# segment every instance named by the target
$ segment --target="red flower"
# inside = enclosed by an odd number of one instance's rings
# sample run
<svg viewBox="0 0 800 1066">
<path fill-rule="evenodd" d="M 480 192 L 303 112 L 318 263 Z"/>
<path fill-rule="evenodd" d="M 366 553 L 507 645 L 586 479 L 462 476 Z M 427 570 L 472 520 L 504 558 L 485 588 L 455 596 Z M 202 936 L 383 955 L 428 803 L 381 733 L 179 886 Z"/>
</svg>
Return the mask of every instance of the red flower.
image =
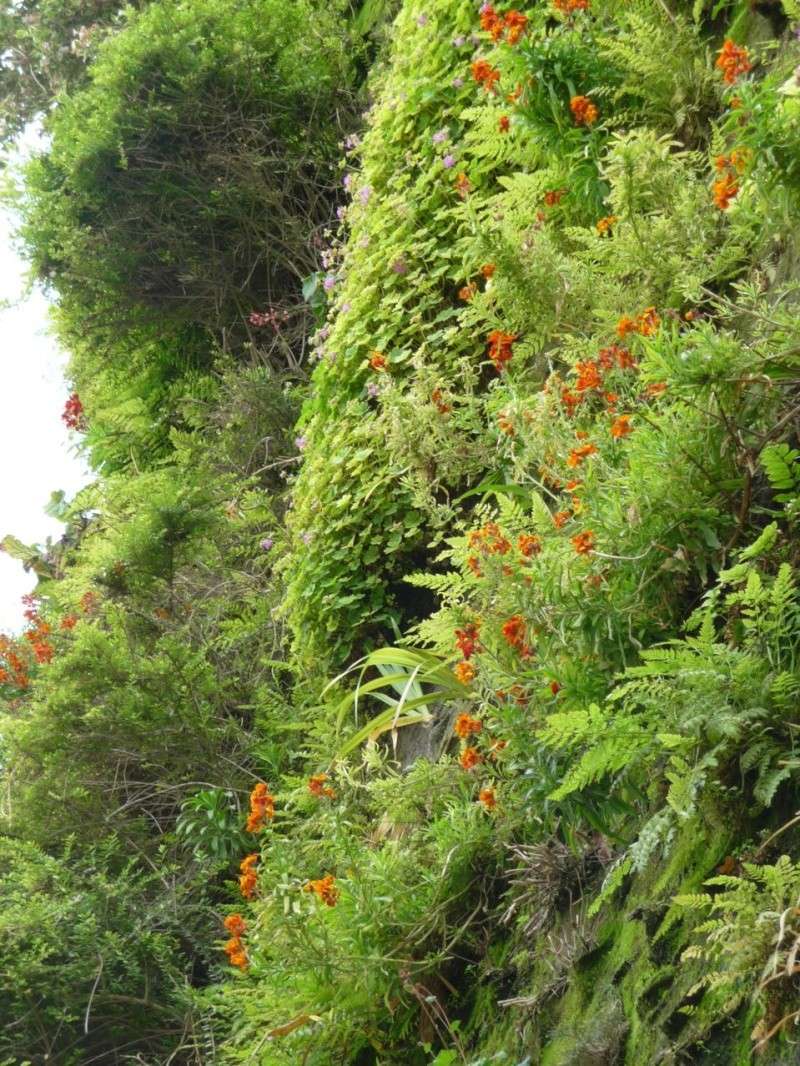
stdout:
<svg viewBox="0 0 800 1066">
<path fill-rule="evenodd" d="M 77 393 L 72 393 L 66 402 L 61 416 L 62 420 L 68 429 L 76 431 L 84 431 L 86 428 L 86 422 L 82 403 Z"/>
<path fill-rule="evenodd" d="M 499 118 L 498 127 L 501 133 L 506 133 L 509 131 L 510 125 L 510 120 L 507 115 L 503 115 Z"/>
<path fill-rule="evenodd" d="M 491 34 L 493 40 L 496 41 L 502 36 L 504 28 L 504 23 L 502 17 L 498 15 L 490 3 L 484 3 L 480 10 L 480 25 L 483 30 Z"/>
<path fill-rule="evenodd" d="M 461 713 L 457 718 L 454 724 L 454 734 L 463 740 L 468 739 L 471 735 L 480 733 L 482 729 L 482 722 L 466 713 Z"/>
<path fill-rule="evenodd" d="M 469 660 L 478 648 L 479 627 L 479 623 L 469 623 L 462 629 L 456 629 L 456 646 L 465 660 Z"/>
<path fill-rule="evenodd" d="M 502 626 L 502 634 L 507 643 L 512 647 L 518 649 L 523 649 L 525 642 L 525 622 L 522 616 L 518 614 L 508 619 Z"/>
</svg>

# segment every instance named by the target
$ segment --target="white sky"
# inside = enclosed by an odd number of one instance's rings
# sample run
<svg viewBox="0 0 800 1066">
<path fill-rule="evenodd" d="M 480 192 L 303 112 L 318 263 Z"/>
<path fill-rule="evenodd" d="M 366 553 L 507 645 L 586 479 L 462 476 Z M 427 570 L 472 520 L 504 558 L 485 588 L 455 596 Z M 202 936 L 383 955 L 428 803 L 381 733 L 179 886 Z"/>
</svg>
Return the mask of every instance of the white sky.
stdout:
<svg viewBox="0 0 800 1066">
<path fill-rule="evenodd" d="M 47 302 L 38 291 L 22 301 L 26 266 L 16 256 L 11 237 L 14 227 L 14 217 L 0 212 L 0 300 L 15 301 L 13 306 L 0 312 L 0 539 L 9 532 L 26 543 L 43 543 L 48 536 L 59 538 L 64 526 L 43 513 L 52 491 L 62 488 L 70 497 L 89 480 L 89 472 L 74 452 L 74 441 L 60 419 L 69 391 L 63 377 L 64 358 L 46 332 L 48 323 Z M 0 632 L 19 629 L 23 621 L 20 597 L 36 584 L 35 574 L 24 572 L 21 564 L 0 551 Z"/>
</svg>

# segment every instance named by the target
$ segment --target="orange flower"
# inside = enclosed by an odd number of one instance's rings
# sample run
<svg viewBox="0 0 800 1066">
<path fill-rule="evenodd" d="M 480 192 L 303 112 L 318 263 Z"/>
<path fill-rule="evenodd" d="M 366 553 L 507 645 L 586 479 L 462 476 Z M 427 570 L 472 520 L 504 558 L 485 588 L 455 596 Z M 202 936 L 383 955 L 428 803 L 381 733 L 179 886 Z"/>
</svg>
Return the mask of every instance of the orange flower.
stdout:
<svg viewBox="0 0 800 1066">
<path fill-rule="evenodd" d="M 518 538 L 517 546 L 519 551 L 524 557 L 529 558 L 540 553 L 542 549 L 541 542 L 537 536 L 528 534 L 521 534 Z"/>
<path fill-rule="evenodd" d="M 328 775 L 324 773 L 319 773 L 311 776 L 308 782 L 308 788 L 310 793 L 315 796 L 320 797 L 324 796 L 331 799 L 335 798 L 335 791 L 324 783 L 328 780 Z"/>
<path fill-rule="evenodd" d="M 473 281 L 459 289 L 458 298 L 465 302 L 469 302 L 477 292 L 478 288 L 476 283 Z"/>
<path fill-rule="evenodd" d="M 727 173 L 713 183 L 713 200 L 716 207 L 723 211 L 727 210 L 731 202 L 737 195 L 739 191 L 739 185 L 734 175 Z"/>
<path fill-rule="evenodd" d="M 487 336 L 488 355 L 499 374 L 506 366 L 513 356 L 512 344 L 517 340 L 517 335 L 510 334 L 500 330 L 494 330 Z"/>
<path fill-rule="evenodd" d="M 329 874 L 320 879 L 310 880 L 304 887 L 304 891 L 316 894 L 319 900 L 327 906 L 332 907 L 336 905 L 339 897 L 339 892 L 335 885 L 335 877 Z"/>
<path fill-rule="evenodd" d="M 593 531 L 588 530 L 572 536 L 571 541 L 575 550 L 580 555 L 588 554 L 594 550 L 594 536 Z"/>
<path fill-rule="evenodd" d="M 257 882 L 257 874 L 253 868 L 259 859 L 258 853 L 251 853 L 243 859 L 240 865 L 240 870 L 239 885 L 242 896 L 248 900 L 254 898 Z"/>
<path fill-rule="evenodd" d="M 506 115 L 501 115 L 498 122 L 498 127 L 500 132 L 505 133 L 509 132 L 510 124 L 510 118 Z"/>
<path fill-rule="evenodd" d="M 616 344 L 613 344 L 608 347 L 599 350 L 598 361 L 600 366 L 607 370 L 613 368 L 615 362 L 621 370 L 636 368 L 636 364 L 635 360 L 628 349 Z"/>
<path fill-rule="evenodd" d="M 611 392 L 604 393 L 604 398 L 610 410 L 616 407 L 619 398 L 617 393 Z"/>
<path fill-rule="evenodd" d="M 661 323 L 660 317 L 652 305 L 643 311 L 634 319 L 628 316 L 623 316 L 618 322 L 616 329 L 618 336 L 622 338 L 631 333 L 637 333 L 643 336 L 651 336 L 656 333 Z"/>
<path fill-rule="evenodd" d="M 578 362 L 574 368 L 578 375 L 575 385 L 576 390 L 580 392 L 602 387 L 602 379 L 598 364 L 593 361 L 589 360 L 582 362 Z"/>
<path fill-rule="evenodd" d="M 464 748 L 460 755 L 459 760 L 461 767 L 465 770 L 470 771 L 483 760 L 476 748 L 469 746 Z"/>
<path fill-rule="evenodd" d="M 436 407 L 440 414 L 446 414 L 452 412 L 452 405 L 444 401 L 442 390 L 439 388 L 435 388 L 431 394 L 431 401 Z"/>
<path fill-rule="evenodd" d="M 574 120 L 577 125 L 582 125 L 591 126 L 599 118 L 599 111 L 596 105 L 592 102 L 590 98 L 584 95 L 576 95 L 571 98 L 570 103 L 570 107 Z"/>
<path fill-rule="evenodd" d="M 749 72 L 752 68 L 748 50 L 744 47 L 737 46 L 731 39 L 726 39 L 718 54 L 715 66 L 722 72 L 724 81 L 728 84 L 734 84 L 741 75 Z"/>
<path fill-rule="evenodd" d="M 513 423 L 503 411 L 497 417 L 498 426 L 501 432 L 511 437 L 515 436 L 515 428 Z"/>
<path fill-rule="evenodd" d="M 478 559 L 474 556 L 467 557 L 467 566 L 474 575 L 479 578 L 483 576 Z"/>
<path fill-rule="evenodd" d="M 651 397 L 656 397 L 662 394 L 666 391 L 667 387 L 666 383 L 661 382 L 657 383 L 651 383 L 646 388 L 646 394 Z"/>
<path fill-rule="evenodd" d="M 506 97 L 507 102 L 514 104 L 518 102 L 523 92 L 523 88 L 522 85 L 518 85 L 515 89 L 508 93 Z"/>
<path fill-rule="evenodd" d="M 568 190 L 561 188 L 563 189 L 549 190 L 544 193 L 544 204 L 548 207 L 557 206 L 566 195 Z"/>
<path fill-rule="evenodd" d="M 246 924 L 241 915 L 237 913 L 233 913 L 225 918 L 223 923 L 226 930 L 234 937 L 240 937 L 246 932 Z"/>
<path fill-rule="evenodd" d="M 599 453 L 597 447 L 591 443 L 572 450 L 567 460 L 567 466 L 574 468 L 578 467 L 584 459 L 591 455 Z"/>
<path fill-rule="evenodd" d="M 462 661 L 455 666 L 453 672 L 458 681 L 464 685 L 469 685 L 474 679 L 476 675 L 476 669 L 469 661 Z"/>
<path fill-rule="evenodd" d="M 552 680 L 549 685 L 550 690 L 553 696 L 556 696 L 560 692 L 561 688 L 560 684 L 556 680 Z"/>
<path fill-rule="evenodd" d="M 488 521 L 481 529 L 471 531 L 468 535 L 468 544 L 470 548 L 477 548 L 485 555 L 505 555 L 510 551 L 511 547 L 510 541 L 505 537 L 497 523 Z"/>
<path fill-rule="evenodd" d="M 464 712 L 457 717 L 453 727 L 455 735 L 463 740 L 467 740 L 471 735 L 480 733 L 482 729 L 482 722 L 475 718 Z"/>
<path fill-rule="evenodd" d="M 612 423 L 611 430 L 611 435 L 616 439 L 621 439 L 632 432 L 633 428 L 630 424 L 630 415 L 621 415 Z"/>
<path fill-rule="evenodd" d="M 495 790 L 490 785 L 481 789 L 478 797 L 479 801 L 487 811 L 494 811 L 497 806 L 497 802 Z"/>
<path fill-rule="evenodd" d="M 246 827 L 247 831 L 254 833 L 260 831 L 267 820 L 271 820 L 274 816 L 274 800 L 265 783 L 259 782 L 252 791 L 250 797 L 250 810 Z"/>
<path fill-rule="evenodd" d="M 589 10 L 590 4 L 590 0 L 553 0 L 553 5 L 556 10 L 564 14 L 570 15 L 579 10 Z"/>
<path fill-rule="evenodd" d="M 388 362 L 384 354 L 374 349 L 370 354 L 369 365 L 373 371 L 385 371 L 388 366 Z"/>
<path fill-rule="evenodd" d="M 471 64 L 471 70 L 473 78 L 476 82 L 482 85 L 485 91 L 489 92 L 493 92 L 495 83 L 500 80 L 500 73 L 498 69 L 494 67 L 485 59 L 479 59 Z"/>
<path fill-rule="evenodd" d="M 565 388 L 561 391 L 560 398 L 561 402 L 565 409 L 567 414 L 570 415 L 574 414 L 575 410 L 582 400 L 581 396 L 576 394 Z"/>
<path fill-rule="evenodd" d="M 480 267 L 480 272 L 485 279 L 488 280 L 492 278 L 496 271 L 496 267 L 494 263 L 487 263 Z"/>
<path fill-rule="evenodd" d="M 479 623 L 469 623 L 462 629 L 455 629 L 456 641 L 456 646 L 465 660 L 469 660 L 478 648 Z"/>
<path fill-rule="evenodd" d="M 640 313 L 637 319 L 637 332 L 643 336 L 651 336 L 655 334 L 660 326 L 661 320 L 654 307 L 650 306 Z"/>
<path fill-rule="evenodd" d="M 525 622 L 522 616 L 518 614 L 508 619 L 503 625 L 501 631 L 503 637 L 512 648 L 520 649 L 524 646 L 525 628 Z"/>
<path fill-rule="evenodd" d="M 65 630 L 70 630 L 75 627 L 79 619 L 76 615 L 70 614 L 63 618 L 60 624 L 60 629 Z"/>
<path fill-rule="evenodd" d="M 602 218 L 596 223 L 596 230 L 601 237 L 608 233 L 609 233 L 618 220 L 617 216 L 610 215 Z"/>
<path fill-rule="evenodd" d="M 617 335 L 622 339 L 630 333 L 636 332 L 636 323 L 634 319 L 629 316 L 624 316 L 618 320 L 616 328 Z"/>
<path fill-rule="evenodd" d="M 553 514 L 553 522 L 556 528 L 559 529 L 563 527 L 569 520 L 571 516 L 570 511 L 560 511 Z"/>
<path fill-rule="evenodd" d="M 485 3 L 480 10 L 480 25 L 483 30 L 491 34 L 493 40 L 497 41 L 502 35 L 504 27 L 503 19 L 496 12 L 490 3 Z"/>
<path fill-rule="evenodd" d="M 517 43 L 527 27 L 528 18 L 517 10 L 512 10 L 506 13 L 504 21 L 506 30 L 506 39 L 509 45 L 513 45 Z"/>
<path fill-rule="evenodd" d="M 468 177 L 462 171 L 458 176 L 455 182 L 455 188 L 461 198 L 466 199 L 472 187 Z"/>
</svg>

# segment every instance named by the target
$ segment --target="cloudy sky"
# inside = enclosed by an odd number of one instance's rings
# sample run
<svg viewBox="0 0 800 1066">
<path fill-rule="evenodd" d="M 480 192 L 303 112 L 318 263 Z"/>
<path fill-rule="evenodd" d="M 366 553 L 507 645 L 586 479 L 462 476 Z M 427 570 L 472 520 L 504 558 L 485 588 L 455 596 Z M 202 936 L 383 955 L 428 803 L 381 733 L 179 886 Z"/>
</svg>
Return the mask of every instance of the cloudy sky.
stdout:
<svg viewBox="0 0 800 1066">
<path fill-rule="evenodd" d="M 74 452 L 74 444 L 60 418 L 68 392 L 63 376 L 64 358 L 47 335 L 47 302 L 38 292 L 23 300 L 25 266 L 15 254 L 12 239 L 14 217 L 0 213 L 0 300 L 13 302 L 11 307 L 0 310 L 0 468 L 0 538 L 10 532 L 27 543 L 43 543 L 49 535 L 57 539 L 63 527 L 42 511 L 53 490 L 62 489 L 70 496 L 89 479 L 85 467 Z M 18 629 L 22 623 L 21 596 L 35 585 L 35 575 L 25 573 L 19 563 L 0 552 L 0 632 Z"/>
</svg>

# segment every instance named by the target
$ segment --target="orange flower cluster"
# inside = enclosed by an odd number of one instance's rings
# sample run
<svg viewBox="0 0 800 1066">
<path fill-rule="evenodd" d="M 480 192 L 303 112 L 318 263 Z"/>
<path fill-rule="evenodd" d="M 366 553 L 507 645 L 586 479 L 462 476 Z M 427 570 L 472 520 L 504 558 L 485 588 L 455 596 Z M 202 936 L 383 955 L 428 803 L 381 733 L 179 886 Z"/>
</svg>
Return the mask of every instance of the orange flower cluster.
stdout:
<svg viewBox="0 0 800 1066">
<path fill-rule="evenodd" d="M 495 791 L 493 787 L 488 786 L 481 789 L 478 798 L 479 801 L 487 811 L 494 811 L 497 806 L 497 800 Z"/>
<path fill-rule="evenodd" d="M 521 651 L 526 648 L 525 639 L 525 621 L 521 615 L 517 614 L 510 618 L 503 624 L 501 632 L 503 637 L 511 647 Z"/>
<path fill-rule="evenodd" d="M 382 352 L 375 350 L 370 353 L 369 365 L 372 370 L 377 371 L 385 371 L 388 366 L 388 361 Z"/>
<path fill-rule="evenodd" d="M 459 758 L 459 763 L 464 770 L 469 771 L 482 762 L 482 757 L 476 748 L 467 745 L 461 752 Z"/>
<path fill-rule="evenodd" d="M 48 638 L 51 631 L 50 625 L 46 622 L 33 609 L 25 612 L 31 627 L 24 632 L 24 637 L 30 644 L 36 660 L 40 664 L 48 663 L 53 659 L 54 649 Z"/>
<path fill-rule="evenodd" d="M 735 150 L 728 156 L 722 155 L 715 158 L 715 166 L 718 176 L 713 185 L 713 200 L 716 207 L 723 211 L 728 209 L 732 200 L 737 196 L 740 189 L 738 177 L 744 170 L 746 163 L 746 154 L 739 150 Z"/>
<path fill-rule="evenodd" d="M 631 369 L 635 369 L 637 364 L 635 360 L 628 349 L 616 344 L 613 344 L 608 347 L 599 350 L 598 363 L 601 368 L 605 370 L 609 370 L 613 368 L 615 364 L 622 370 Z"/>
<path fill-rule="evenodd" d="M 567 466 L 571 468 L 576 468 L 582 463 L 584 459 L 591 455 L 599 453 L 597 447 L 590 443 L 572 450 L 567 460 Z"/>
<path fill-rule="evenodd" d="M 563 188 L 559 189 L 551 190 L 546 191 L 543 198 L 545 206 L 550 207 L 557 206 L 567 194 L 568 190 Z"/>
<path fill-rule="evenodd" d="M 588 530 L 575 535 L 570 539 L 577 554 L 582 555 L 586 555 L 594 550 L 594 536 L 593 531 Z"/>
<path fill-rule="evenodd" d="M 553 0 L 553 7 L 558 11 L 564 14 L 570 15 L 579 10 L 587 11 L 590 7 L 590 0 Z"/>
<path fill-rule="evenodd" d="M 494 92 L 495 83 L 500 80 L 500 71 L 494 67 L 485 59 L 479 59 L 471 64 L 471 70 L 473 79 L 479 84 L 481 84 L 486 92 Z"/>
<path fill-rule="evenodd" d="M 308 788 L 310 793 L 317 797 L 326 797 L 330 799 L 335 799 L 335 792 L 330 786 L 325 784 L 328 780 L 328 775 L 324 773 L 320 773 L 311 776 L 308 782 Z"/>
<path fill-rule="evenodd" d="M 330 907 L 336 906 L 339 896 L 339 891 L 335 886 L 335 877 L 329 874 L 320 879 L 310 880 L 304 887 L 304 891 L 309 892 L 313 892 L 321 902 Z"/>
<path fill-rule="evenodd" d="M 575 389 L 579 392 L 600 388 L 602 385 L 602 379 L 599 364 L 591 360 L 576 363 L 575 370 L 578 376 L 575 385 Z"/>
<path fill-rule="evenodd" d="M 513 344 L 517 339 L 517 335 L 494 329 L 487 337 L 488 355 L 498 373 L 502 372 L 513 356 Z"/>
<path fill-rule="evenodd" d="M 651 336 L 655 334 L 660 326 L 661 320 L 655 308 L 651 306 L 642 311 L 635 319 L 624 315 L 619 321 L 616 328 L 617 335 L 622 339 L 628 335 L 633 333 L 645 336 Z"/>
<path fill-rule="evenodd" d="M 471 531 L 468 535 L 468 546 L 472 549 L 477 549 L 484 555 L 505 555 L 511 550 L 511 543 L 503 534 L 498 524 L 494 522 L 489 522 L 479 529 Z"/>
<path fill-rule="evenodd" d="M 507 133 L 510 128 L 510 118 L 506 115 L 501 115 L 498 121 L 498 128 L 501 133 Z"/>
<path fill-rule="evenodd" d="M 738 46 L 730 39 L 726 39 L 718 54 L 715 66 L 722 72 L 724 81 L 730 85 L 734 84 L 741 75 L 750 72 L 752 66 L 747 48 Z"/>
<path fill-rule="evenodd" d="M 442 390 L 437 387 L 431 392 L 431 401 L 434 405 L 439 413 L 443 415 L 452 412 L 452 405 L 444 400 Z"/>
<path fill-rule="evenodd" d="M 476 669 L 474 665 L 467 661 L 462 661 L 455 666 L 453 672 L 458 681 L 464 685 L 469 685 L 474 679 L 476 675 Z"/>
<path fill-rule="evenodd" d="M 476 282 L 470 281 L 468 284 L 460 288 L 458 293 L 459 299 L 465 302 L 469 302 L 479 290 Z"/>
<path fill-rule="evenodd" d="M 612 424 L 611 429 L 611 435 L 616 439 L 621 439 L 632 432 L 633 428 L 630 424 L 630 415 L 619 415 Z"/>
<path fill-rule="evenodd" d="M 512 45 L 517 43 L 527 27 L 528 17 L 515 10 L 511 10 L 504 16 L 499 15 L 488 1 L 480 8 L 480 24 L 482 29 L 490 34 L 494 41 L 499 41 L 505 32 L 507 42 Z"/>
<path fill-rule="evenodd" d="M 480 623 L 468 623 L 464 628 L 455 630 L 456 640 L 456 646 L 465 660 L 469 660 L 476 651 L 478 647 L 479 633 Z"/>
<path fill-rule="evenodd" d="M 83 613 L 88 614 L 92 613 L 98 605 L 98 597 L 93 591 L 88 591 L 83 594 L 79 602 L 79 605 Z"/>
<path fill-rule="evenodd" d="M 250 810 L 246 826 L 247 831 L 253 833 L 260 831 L 266 822 L 274 817 L 274 798 L 269 792 L 268 786 L 260 781 L 252 790 L 250 796 Z"/>
<path fill-rule="evenodd" d="M 28 667 L 26 661 L 19 653 L 21 649 L 18 644 L 4 634 L 0 634 L 0 659 L 5 665 L 0 668 L 0 684 L 12 683 L 17 687 L 23 689 L 27 688 L 29 684 Z"/>
<path fill-rule="evenodd" d="M 596 122 L 599 116 L 599 111 L 597 107 L 588 96 L 582 95 L 576 95 L 571 98 L 570 103 L 570 108 L 574 120 L 577 125 L 583 125 L 590 126 Z"/>
<path fill-rule="evenodd" d="M 246 930 L 246 923 L 239 913 L 234 913 L 226 917 L 223 923 L 227 931 L 231 934 L 231 938 L 225 944 L 223 949 L 227 956 L 231 965 L 244 971 L 248 968 L 249 962 L 242 938 Z"/>
<path fill-rule="evenodd" d="M 520 554 L 527 559 L 534 555 L 538 555 L 542 549 L 541 541 L 537 536 L 530 534 L 519 534 L 517 545 Z"/>
<path fill-rule="evenodd" d="M 242 896 L 249 901 L 254 897 L 257 884 L 257 875 L 254 869 L 255 864 L 258 862 L 259 854 L 254 852 L 246 856 L 240 864 L 240 870 L 239 885 Z"/>
<path fill-rule="evenodd" d="M 476 735 L 482 731 L 482 722 L 478 719 L 472 717 L 464 711 L 457 717 L 453 727 L 455 735 L 461 739 L 466 740 L 472 735 Z"/>
<path fill-rule="evenodd" d="M 599 235 L 603 236 L 610 232 L 618 220 L 617 216 L 610 215 L 600 219 L 596 224 L 596 229 Z"/>
<path fill-rule="evenodd" d="M 73 614 L 69 614 L 61 620 L 59 628 L 65 631 L 73 629 L 77 624 L 79 620 L 77 616 Z"/>
<path fill-rule="evenodd" d="M 487 280 L 491 279 L 494 275 L 496 271 L 496 265 L 493 263 L 486 263 L 481 266 L 480 271 L 481 275 Z"/>
<path fill-rule="evenodd" d="M 556 529 L 562 528 L 569 520 L 571 516 L 571 511 L 560 511 L 553 514 L 552 518 Z"/>
</svg>

